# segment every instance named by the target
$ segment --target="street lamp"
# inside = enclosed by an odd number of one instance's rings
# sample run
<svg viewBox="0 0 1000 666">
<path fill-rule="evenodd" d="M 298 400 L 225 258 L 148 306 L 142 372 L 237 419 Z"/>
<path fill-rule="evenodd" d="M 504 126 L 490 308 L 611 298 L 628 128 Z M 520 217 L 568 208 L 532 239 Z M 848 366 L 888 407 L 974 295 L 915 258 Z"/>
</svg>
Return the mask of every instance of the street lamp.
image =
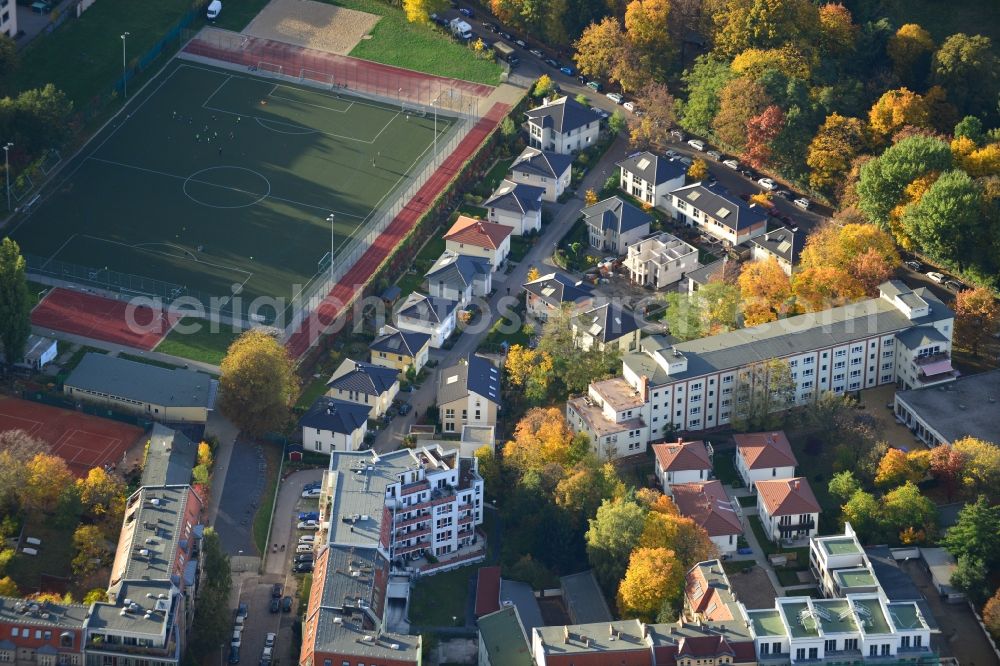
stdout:
<svg viewBox="0 0 1000 666">
<path fill-rule="evenodd" d="M 10 192 L 9 154 L 9 149 L 15 145 L 11 142 L 7 142 L 3 147 L 5 154 L 5 167 L 6 189 L 7 207 L 8 213 L 11 209 Z"/>
<path fill-rule="evenodd" d="M 130 32 L 125 31 L 121 36 L 122 44 L 123 79 L 123 99 L 127 97 L 127 75 L 126 52 L 126 37 L 130 36 Z"/>
<path fill-rule="evenodd" d="M 335 237 L 334 227 L 335 215 L 334 213 L 330 213 L 325 220 L 330 224 L 331 234 L 330 259 L 330 275 L 332 280 L 333 272 L 333 268 Z"/>
</svg>

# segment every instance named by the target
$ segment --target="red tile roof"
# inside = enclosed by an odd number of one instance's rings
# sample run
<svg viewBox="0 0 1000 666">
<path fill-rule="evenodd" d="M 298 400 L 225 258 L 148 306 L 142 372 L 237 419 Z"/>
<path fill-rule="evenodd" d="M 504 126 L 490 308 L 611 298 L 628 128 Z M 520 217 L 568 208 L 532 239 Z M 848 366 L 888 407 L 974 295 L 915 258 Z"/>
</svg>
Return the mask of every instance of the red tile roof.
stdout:
<svg viewBox="0 0 1000 666">
<path fill-rule="evenodd" d="M 652 448 L 661 469 L 665 471 L 689 471 L 705 469 L 711 469 L 712 465 L 704 441 L 679 442 L 654 444 Z"/>
<path fill-rule="evenodd" d="M 513 228 L 509 226 L 476 219 L 460 215 L 454 224 L 444 237 L 445 241 L 452 241 L 489 249 L 497 249 L 512 232 Z"/>
<path fill-rule="evenodd" d="M 481 568 L 478 573 L 477 581 L 475 607 L 475 614 L 477 618 L 497 611 L 501 608 L 499 599 L 500 593 L 501 570 L 499 566 Z"/>
<path fill-rule="evenodd" d="M 678 484 L 671 486 L 674 501 L 681 515 L 691 518 L 711 536 L 724 536 L 743 533 L 742 525 L 720 481 L 712 480 L 705 482 Z"/>
<path fill-rule="evenodd" d="M 769 515 L 773 516 L 794 515 L 820 512 L 820 507 L 807 480 L 802 476 L 789 479 L 769 480 L 756 482 L 756 487 L 760 501 Z"/>
<path fill-rule="evenodd" d="M 725 638 L 721 636 L 698 636 L 694 637 L 685 637 L 679 640 L 677 657 L 717 657 L 723 655 L 734 655 L 734 651 Z"/>
<path fill-rule="evenodd" d="M 738 434 L 733 436 L 736 443 L 738 455 L 743 457 L 749 469 L 757 469 L 790 466 L 797 467 L 797 461 L 784 431 L 769 432 Z"/>
</svg>

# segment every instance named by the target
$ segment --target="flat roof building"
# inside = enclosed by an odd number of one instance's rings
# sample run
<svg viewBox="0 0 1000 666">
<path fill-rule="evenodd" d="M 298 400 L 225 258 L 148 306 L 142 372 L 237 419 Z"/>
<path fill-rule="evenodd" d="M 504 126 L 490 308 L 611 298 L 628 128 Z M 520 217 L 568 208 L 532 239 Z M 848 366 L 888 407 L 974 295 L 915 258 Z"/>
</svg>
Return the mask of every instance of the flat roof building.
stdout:
<svg viewBox="0 0 1000 666">
<path fill-rule="evenodd" d="M 1000 388 L 1000 370 L 993 370 L 983 373 L 962 377 L 946 385 L 934 387 L 897 391 L 894 402 L 895 415 L 919 438 L 931 447 L 941 444 L 951 444 L 955 441 L 969 436 L 1000 445 Z"/>
</svg>

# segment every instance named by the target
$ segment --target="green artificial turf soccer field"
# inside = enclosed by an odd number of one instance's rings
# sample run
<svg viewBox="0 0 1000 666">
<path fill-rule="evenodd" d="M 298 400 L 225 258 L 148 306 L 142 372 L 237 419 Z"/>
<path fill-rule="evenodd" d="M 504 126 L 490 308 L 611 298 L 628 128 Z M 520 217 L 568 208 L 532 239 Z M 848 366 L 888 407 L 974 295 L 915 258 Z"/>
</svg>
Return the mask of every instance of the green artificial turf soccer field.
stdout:
<svg viewBox="0 0 1000 666">
<path fill-rule="evenodd" d="M 415 169 L 430 157 L 434 131 L 433 117 L 401 113 L 400 107 L 240 72 L 175 60 L 63 170 L 47 196 L 13 234 L 36 269 L 41 257 L 47 272 L 60 273 L 64 262 L 84 268 L 66 279 L 84 283 L 142 293 L 157 292 L 141 281 L 121 281 L 115 271 L 181 287 L 160 296 L 226 297 L 240 284 L 244 306 L 257 297 L 291 298 L 329 260 L 328 251 L 341 247 L 408 183 Z M 453 125 L 448 118 L 437 118 L 439 138 Z M 332 232 L 326 217 L 335 214 Z"/>
</svg>

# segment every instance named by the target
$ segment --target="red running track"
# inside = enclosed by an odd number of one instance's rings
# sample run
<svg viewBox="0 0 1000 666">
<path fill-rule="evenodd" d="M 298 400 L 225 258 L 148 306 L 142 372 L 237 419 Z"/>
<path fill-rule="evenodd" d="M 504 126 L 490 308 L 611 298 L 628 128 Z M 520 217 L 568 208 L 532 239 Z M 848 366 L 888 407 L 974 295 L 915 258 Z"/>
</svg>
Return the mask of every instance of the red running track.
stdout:
<svg viewBox="0 0 1000 666">
<path fill-rule="evenodd" d="M 286 348 L 293 358 L 298 359 L 311 347 L 362 289 L 380 265 L 400 243 L 464 164 L 508 112 L 509 104 L 496 103 L 484 117 L 480 119 L 472 129 L 374 243 L 335 286 L 317 308 L 306 317 L 286 342 Z"/>
<path fill-rule="evenodd" d="M 121 301 L 62 288 L 55 288 L 50 291 L 31 313 L 31 323 L 37 326 L 149 351 L 154 349 L 177 321 L 178 316 L 159 309 L 155 310 L 148 305 L 130 306 L 129 301 Z"/>
<path fill-rule="evenodd" d="M 202 38 L 194 38 L 184 48 L 183 52 L 254 68 L 262 62 L 281 66 L 285 72 L 297 77 L 303 71 L 308 79 L 311 74 L 321 73 L 332 77 L 335 82 L 348 88 L 392 98 L 402 94 L 411 101 L 429 104 L 433 96 L 447 88 L 460 90 L 473 96 L 486 98 L 494 91 L 492 86 L 451 78 L 432 75 L 361 59 L 326 52 L 263 38 L 241 36 L 240 47 L 227 47 Z"/>
</svg>

